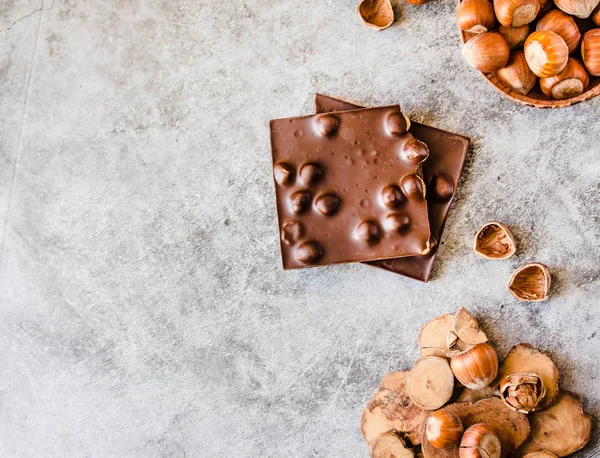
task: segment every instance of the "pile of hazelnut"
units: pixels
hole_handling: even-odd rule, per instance
[[[458,6],[457,21],[466,41],[462,51],[464,57],[470,65],[484,73],[495,73],[498,80],[519,94],[526,95],[533,89],[539,79],[541,91],[552,100],[564,100],[578,96],[587,90],[591,75],[600,77],[600,28],[593,28],[582,34],[588,28],[600,25],[600,0],[548,0],[493,0],[493,4],[486,0],[463,0]]]
[[[501,362],[476,318],[462,306],[455,314],[442,315],[424,325],[419,334],[420,357],[409,371],[392,372],[383,378],[373,398],[364,409],[361,419],[361,430],[364,438],[371,448],[371,458],[558,458],[565,457],[585,447],[591,436],[593,418],[582,410],[583,400],[579,395],[563,389],[559,385],[559,371],[550,357],[527,343],[521,343],[514,346]]]

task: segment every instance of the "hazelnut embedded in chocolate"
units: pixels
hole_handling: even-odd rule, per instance
[[[383,226],[386,231],[390,233],[400,233],[404,231],[409,227],[410,221],[407,215],[399,213],[394,213],[389,215],[384,219]]]
[[[286,186],[290,185],[293,181],[295,172],[293,166],[289,164],[285,163],[279,163],[274,166],[274,177],[277,183],[282,186]]]
[[[399,111],[394,111],[387,116],[386,121],[386,129],[389,135],[394,136],[401,136],[407,133],[410,125],[407,118]]]
[[[360,240],[366,243],[375,243],[379,240],[380,236],[380,232],[378,227],[376,223],[372,221],[362,221],[357,227],[355,231],[356,237]]]
[[[322,172],[322,168],[317,164],[312,163],[308,163],[301,166],[298,174],[299,178],[304,185],[310,185],[316,183],[320,179]]]
[[[299,245],[296,251],[296,259],[301,262],[305,264],[310,264],[314,263],[320,259],[322,255],[322,249],[320,245],[315,241],[307,241]]]
[[[287,223],[283,226],[281,235],[282,239],[286,244],[291,245],[295,244],[303,235],[304,230],[302,224],[293,220],[292,222]]]
[[[315,202],[315,206],[323,215],[330,216],[334,214],[338,210],[340,202],[339,198],[334,194],[325,194],[316,198]]]
[[[310,202],[310,192],[303,190],[299,190],[290,195],[290,202],[291,208],[293,213],[298,214],[304,212],[307,208]]]
[[[331,136],[336,131],[338,124],[338,120],[336,116],[332,114],[323,114],[316,117],[315,122],[317,131],[323,136]]]
[[[381,199],[384,205],[389,208],[398,208],[406,199],[399,187],[394,184],[392,184],[385,187],[381,192]]]
[[[406,141],[402,147],[400,154],[402,159],[412,164],[417,165],[424,161],[429,155],[429,150],[426,144],[420,141],[415,138],[411,138],[407,141]]]
[[[445,201],[449,200],[452,196],[454,191],[454,186],[449,180],[442,176],[438,175],[433,178],[431,189],[436,200],[441,201]]]
[[[417,175],[409,175],[404,178],[401,183],[401,188],[404,194],[410,199],[421,199],[425,198],[425,187],[422,178]]]

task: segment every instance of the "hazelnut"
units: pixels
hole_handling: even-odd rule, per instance
[[[498,31],[507,41],[511,49],[517,49],[522,48],[528,36],[529,36],[530,28],[528,24],[518,27],[511,27],[499,26]]]
[[[523,95],[527,95],[535,85],[537,79],[536,75],[532,72],[527,63],[523,51],[514,51],[512,54],[507,66],[497,71],[496,74],[497,78],[503,83],[515,91]]]
[[[529,263],[517,269],[512,275],[508,283],[507,287],[513,296],[522,301],[530,301],[535,302],[547,300],[551,282],[551,277],[548,268],[544,264],[538,263]]]
[[[496,376],[498,371],[498,358],[496,352],[492,346],[486,343],[481,343],[476,345],[465,353],[451,357],[451,368],[454,375],[462,385],[474,390],[482,389],[490,384]]]
[[[600,0],[555,0],[554,2],[557,7],[561,10],[570,15],[580,18],[584,19],[589,17],[600,2]]]
[[[491,427],[482,423],[470,426],[464,433],[460,444],[459,454],[460,458],[500,458],[502,445],[495,430]]]
[[[506,27],[519,27],[533,21],[536,17],[540,9],[540,5],[538,0],[494,0],[494,11],[499,22]]]
[[[502,35],[491,32],[487,32],[476,36],[465,43],[462,49],[462,53],[466,61],[473,67],[482,72],[487,73],[494,72],[504,67],[508,62],[510,55],[510,47]]]
[[[432,446],[439,449],[446,449],[458,445],[464,429],[461,419],[455,413],[442,409],[431,414],[428,419],[426,425],[426,435],[427,439]]]
[[[598,26],[600,26],[600,5],[598,5],[590,17],[591,20]]]
[[[460,29],[467,32],[478,34],[487,32],[495,26],[496,21],[492,4],[487,0],[463,0],[459,4],[456,16],[457,23]]]
[[[550,96],[556,100],[562,100],[576,97],[583,93],[587,88],[589,84],[589,76],[584,66],[576,58],[569,58],[567,65],[564,70],[554,77],[540,79],[540,86],[544,94]]]
[[[358,9],[358,13],[363,23],[369,27],[379,31],[387,28],[392,25],[394,18],[394,14],[391,2],[390,0],[362,0],[359,4]]]
[[[507,259],[516,253],[516,243],[512,234],[507,226],[502,223],[496,221],[492,221],[484,225],[476,234],[474,244],[474,251],[481,256],[487,259]]]
[[[569,53],[573,53],[577,48],[581,39],[581,34],[577,25],[572,17],[561,11],[556,9],[548,12],[537,24],[536,31],[547,30],[554,32],[563,38],[569,49]]]
[[[562,37],[555,33],[547,30],[533,32],[527,39],[524,47],[525,53],[525,57],[530,68],[539,78],[546,78],[557,75],[564,69],[567,64],[569,55],[569,49]]]
[[[512,410],[522,413],[527,414],[535,409],[544,397],[546,393],[542,380],[536,373],[513,373],[503,378],[500,383],[499,388],[500,396],[505,405]]]
[[[589,73],[594,76],[600,76],[600,29],[592,29],[584,34],[581,46],[581,52],[583,61]]]

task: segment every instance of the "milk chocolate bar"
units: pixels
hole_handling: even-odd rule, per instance
[[[428,156],[427,147],[407,132],[407,122],[398,105],[273,120],[270,124],[273,166],[283,268],[288,269],[338,263],[375,260],[417,255],[429,250],[430,233],[424,182],[421,175],[421,164]]]
[[[430,156],[423,164],[423,174],[427,189],[426,198],[428,202],[429,219],[432,241],[430,252],[425,255],[375,261],[368,264],[425,282],[430,278],[439,244],[451,205],[465,161],[470,142],[468,138],[449,132],[412,121],[409,131],[415,138],[425,143],[429,147]],[[323,95],[317,93],[315,101],[317,113],[325,113],[343,111],[362,108],[359,106]]]

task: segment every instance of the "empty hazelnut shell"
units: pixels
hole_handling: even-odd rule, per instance
[[[394,18],[394,14],[391,2],[390,0],[361,0],[358,7],[358,14],[365,25],[379,31],[387,28],[392,25]]]
[[[492,221],[484,225],[476,234],[474,244],[474,251],[481,256],[487,259],[507,259],[514,255],[516,251],[516,243],[512,234],[507,226],[502,223],[496,221]]]
[[[540,263],[529,263],[517,269],[512,275],[508,283],[507,287],[513,296],[522,301],[530,301],[535,302],[547,300],[551,284],[551,276],[548,267]]]

